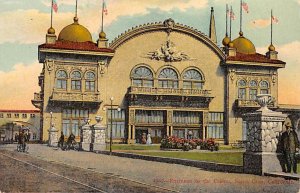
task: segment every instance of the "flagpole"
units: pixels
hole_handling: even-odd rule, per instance
[[[52,2],[51,5],[51,27],[52,29],[53,17],[53,0],[50,2]]]
[[[242,0],[240,2],[240,34],[242,31]]]
[[[226,4],[226,37],[228,37],[228,4]]]
[[[272,22],[273,16],[273,12],[271,8],[271,45],[274,45],[272,44],[273,40],[273,20]]]
[[[76,0],[76,4],[75,15],[76,19],[77,17],[77,10],[78,6],[77,8],[78,4],[78,0]]]
[[[230,15],[230,38],[231,40],[232,28],[232,16]],[[233,10],[231,5],[231,13],[229,14],[234,14],[233,13]]]
[[[103,26],[104,12],[104,0],[103,0],[102,7],[102,15],[101,28],[102,33],[103,31]]]

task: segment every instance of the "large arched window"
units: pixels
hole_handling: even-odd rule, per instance
[[[260,94],[269,94],[269,83],[266,81],[261,81],[260,84]]]
[[[66,90],[67,86],[67,73],[63,70],[59,70],[56,74],[56,79],[57,77],[56,83],[56,87],[57,89],[61,89]]]
[[[178,88],[178,76],[175,70],[174,70],[170,68],[164,68],[160,73],[158,79],[159,87],[166,88]]]
[[[191,70],[187,70],[183,75],[183,88],[188,89],[202,89],[203,87],[204,81],[202,76],[200,72],[196,70],[192,69]]]
[[[246,81],[244,80],[239,80],[238,83],[238,99],[246,99],[246,86],[247,88]]]
[[[71,78],[71,89],[74,90],[81,90],[81,73],[78,71],[74,71],[73,73],[72,71]]]
[[[92,72],[87,72],[85,76],[85,91],[91,91],[91,92],[95,91],[95,74]]]
[[[134,69],[131,75],[132,81],[133,86],[148,87],[153,87],[153,74],[149,68],[140,66],[142,67],[136,67],[138,68]]]
[[[256,98],[258,89],[258,85],[256,81],[255,80],[251,80],[249,83],[250,90],[249,91],[249,96],[250,100],[255,100]]]

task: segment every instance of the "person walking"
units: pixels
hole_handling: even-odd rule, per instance
[[[283,148],[283,152],[285,159],[287,167],[287,172],[290,173],[293,166],[293,172],[296,173],[297,173],[297,163],[295,155],[299,150],[299,142],[297,134],[293,129],[290,122],[285,123],[286,131],[282,133],[281,139]]]

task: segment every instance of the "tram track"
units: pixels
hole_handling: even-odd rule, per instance
[[[25,154],[15,154],[15,152],[8,152],[4,153],[0,153],[0,155],[4,156],[10,159],[31,167],[54,176],[58,178],[62,179],[84,187],[90,191],[95,192],[179,192],[172,190],[166,188],[133,180],[122,176],[111,173],[105,173],[97,171],[92,168],[86,168],[80,167],[57,161],[51,160],[46,160]],[[83,178],[79,177],[74,178],[70,177],[71,173],[63,171],[62,168],[76,168],[81,171],[80,172],[83,176],[87,176]],[[107,182],[106,185],[104,182],[98,183],[102,180],[97,180],[90,182],[89,180],[93,179],[96,175],[96,179],[101,179]],[[53,167],[58,167],[58,169],[53,169]],[[55,171],[57,170],[62,170],[62,172]],[[22,158],[16,158],[20,156]]]

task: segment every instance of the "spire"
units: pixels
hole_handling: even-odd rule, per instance
[[[53,27],[53,8],[56,7],[57,9],[57,6],[56,1],[54,5],[54,0],[52,0],[51,3],[51,20],[50,27],[47,32],[46,37],[46,43],[49,44],[54,44],[56,41],[55,29]]]
[[[215,26],[214,11],[213,7],[211,7],[211,12],[210,23],[210,27],[209,36],[212,41],[216,43],[217,43],[216,30]]]

